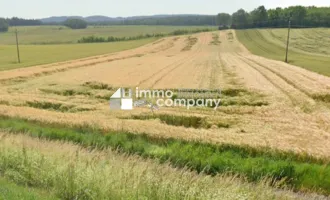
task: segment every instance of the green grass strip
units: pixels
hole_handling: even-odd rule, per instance
[[[50,195],[43,191],[41,191],[27,187],[20,186],[10,182],[5,179],[0,177],[0,200],[23,200],[21,199],[28,200],[41,200],[48,199],[48,200],[55,199],[53,200],[58,199]]]
[[[103,148],[109,147],[118,149],[123,152],[131,154],[137,154],[144,157],[157,159],[161,162],[170,162],[176,167],[187,167],[198,172],[203,172],[208,174],[227,173],[232,173],[241,175],[245,177],[250,181],[255,182],[267,177],[271,177],[275,180],[282,180],[288,186],[301,191],[312,191],[324,194],[330,194],[330,167],[325,159],[317,159],[307,155],[301,155],[290,152],[284,152],[273,150],[266,148],[254,148],[246,146],[230,145],[218,145],[172,139],[155,138],[144,134],[135,134],[124,132],[113,132],[85,126],[68,128],[60,124],[45,124],[35,121],[29,121],[24,119],[3,117],[0,116],[0,129],[6,129],[14,133],[26,133],[33,137],[43,138],[53,140],[69,141],[86,147]]]

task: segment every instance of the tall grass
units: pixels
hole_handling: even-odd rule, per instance
[[[14,133],[26,133],[33,137],[46,138],[52,140],[70,141],[82,145],[83,147],[104,148],[110,147],[119,149],[120,151],[131,154],[137,154],[146,158],[155,158],[161,162],[171,162],[173,166],[182,167],[187,167],[198,172],[202,172],[213,175],[231,172],[245,177],[250,181],[257,182],[269,176],[275,180],[282,180],[284,184],[302,191],[306,190],[315,191],[326,194],[330,194],[330,167],[327,159],[317,159],[307,155],[284,152],[267,149],[258,149],[245,146],[229,145],[217,145],[194,142],[183,141],[176,139],[169,139],[155,138],[145,135],[140,135],[124,132],[113,132],[91,127],[74,127],[70,128],[57,124],[44,124],[34,121],[27,121],[22,119],[1,117],[0,128],[9,130]]]
[[[236,177],[225,175],[212,177],[204,174],[198,174],[184,170],[174,169],[167,164],[159,165],[152,161],[143,159],[137,156],[120,155],[108,149],[101,151],[94,151],[86,149],[82,149],[78,146],[67,143],[55,142],[35,139],[22,135],[7,135],[0,132],[0,175],[19,184],[42,189],[51,193],[62,199],[70,200],[77,199],[193,199],[288,199],[287,190],[280,194],[276,194],[275,191],[267,186],[267,182],[262,181],[255,185],[245,183]]]
[[[0,199],[3,200],[42,200],[46,199],[48,200],[52,200],[59,199],[55,197],[55,195],[47,193],[47,191],[42,191],[29,187],[29,188],[18,185],[11,182],[1,177],[0,178]]]

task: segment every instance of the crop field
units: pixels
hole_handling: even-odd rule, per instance
[[[79,39],[92,36],[105,38],[112,37],[116,38],[131,37],[135,37],[148,34],[150,35],[157,34],[169,34],[179,30],[192,31],[203,29],[214,29],[214,27],[188,26],[91,26],[86,29],[76,30],[69,29],[63,26],[24,26],[22,27],[17,27],[19,39],[21,63],[18,64],[15,33],[16,28],[11,27],[7,33],[0,33],[0,71],[5,70],[51,63],[66,61],[99,55],[112,53],[138,47],[157,40],[157,37],[142,38],[138,40],[123,41],[119,42],[87,44],[77,44]]]
[[[5,70],[26,67],[56,62],[65,61],[103,54],[113,53],[142,46],[155,40],[153,37],[148,39],[139,40],[131,41],[126,41],[110,43],[94,44],[65,44],[43,45],[20,45],[20,55],[21,63],[18,63],[17,58],[17,51],[15,45],[0,45],[0,71]]]
[[[281,61],[285,30],[265,30],[239,31],[227,30],[161,38],[157,40],[141,40],[125,42],[96,44],[86,44],[86,51],[94,45],[104,45],[104,52],[95,50],[93,56],[61,62],[55,62],[23,68],[12,66],[3,67],[0,73],[0,181],[16,183],[11,187],[32,186],[36,196],[48,195],[62,199],[324,199],[330,194],[330,78],[325,64],[318,64],[330,58],[329,49],[317,44],[312,48],[306,48],[314,44],[308,34],[311,30],[293,30],[293,39],[289,65]],[[146,107],[135,108],[131,111],[109,110],[109,97],[120,87],[147,89],[207,89],[212,90],[221,89],[221,105],[216,109],[209,107],[165,107],[152,111]],[[98,55],[106,52],[108,45],[114,45],[117,52]],[[313,29],[318,35],[326,34],[329,29]]]
[[[178,30],[194,30],[204,28],[213,28],[215,27],[205,26],[206,27],[200,26],[144,26],[90,26],[86,29],[82,29],[74,30],[68,28],[64,26],[27,26],[17,27],[19,35],[19,39],[20,43],[25,45],[42,44],[64,44],[77,43],[77,41],[83,37],[91,36],[106,37],[110,36],[117,37],[125,37],[141,35],[162,33],[166,34]],[[16,44],[15,36],[15,32],[16,28],[11,27],[7,33],[0,33],[0,44],[11,45]]]
[[[330,38],[328,37],[330,34],[330,29],[322,28],[318,28],[314,29],[291,29],[290,37],[289,56],[289,63],[295,65],[300,66],[306,69],[328,76],[330,76],[330,69],[329,65],[330,61]],[[249,30],[241,30],[237,31],[238,38],[252,53],[269,58],[277,60],[284,61],[286,48],[288,29],[251,29]]]

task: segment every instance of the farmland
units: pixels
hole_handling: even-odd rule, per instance
[[[285,37],[285,29],[266,30],[228,30],[167,37],[156,39],[96,44],[64,44],[81,50],[79,57],[65,57],[64,53],[56,59],[38,63],[31,63],[25,68],[14,63],[0,71],[0,174],[4,181],[17,184],[9,187],[31,186],[37,189],[35,195],[49,194],[61,199],[134,199],[138,198],[157,199],[326,199],[330,192],[330,168],[329,164],[330,141],[330,80],[326,63],[330,53],[323,45],[327,45],[327,40],[310,48],[313,43],[308,35],[310,30],[293,30],[293,41],[289,64],[282,62]],[[120,87],[155,89],[221,89],[221,106],[216,109],[208,108],[163,107],[153,112],[147,107],[136,108],[131,111],[109,110],[109,98]],[[329,29],[314,29],[319,35],[326,34]],[[104,48],[91,53],[93,45]],[[57,45],[36,45],[40,48]],[[45,60],[50,52],[45,49]]]
[[[329,51],[330,40],[328,36],[330,33],[330,29],[321,28],[316,29],[293,29],[291,30],[289,54],[289,63],[295,65],[300,66],[306,69],[328,76],[330,76],[330,70],[329,66],[330,60],[330,49]],[[284,60],[285,56],[287,37],[287,29],[252,29],[250,30],[241,30],[237,31],[238,38],[252,53],[269,58],[282,61]]]
[[[113,53],[142,46],[155,40],[156,39],[150,38],[152,39],[147,39],[132,41],[127,41],[110,43],[96,44],[75,44],[41,45],[20,45],[20,51],[21,63],[17,64],[16,46],[12,45],[0,45],[0,70],[5,70],[25,67],[44,64],[65,61],[104,54]]]
[[[210,28],[215,29],[214,27],[204,26],[206,27],[200,26],[144,26],[90,26],[86,29],[74,30],[68,28],[64,26],[30,26],[16,27],[19,33],[19,37],[20,43],[25,45],[38,44],[68,44],[77,43],[77,41],[83,37],[91,36],[106,37],[110,36],[117,37],[125,37],[141,35],[162,33],[166,34],[178,30],[193,30],[205,28]],[[16,28],[11,27],[7,33],[0,33],[0,44],[8,45],[12,45],[16,44],[15,37],[15,32]]]
[[[179,30],[192,31],[200,30],[204,28],[212,30],[215,27],[175,26],[96,26],[81,30],[72,30],[62,26],[33,26],[29,27],[17,27],[19,37],[20,51],[20,55],[22,63],[18,64],[16,52],[15,28],[11,27],[8,33],[0,33],[0,70],[5,70],[38,65],[65,61],[99,55],[112,53],[138,47],[157,40],[155,37],[143,38],[140,40],[115,42],[103,44],[77,44],[80,39],[84,37],[88,37],[92,36],[105,38],[110,37],[120,38],[127,37],[134,37],[147,34],[169,34]]]

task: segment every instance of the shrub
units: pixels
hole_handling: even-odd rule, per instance
[[[78,19],[73,18],[66,20],[64,23],[64,25],[72,29],[83,29],[87,28],[87,22],[81,19]]]
[[[8,23],[4,18],[0,18],[0,32],[7,32],[9,27]]]
[[[201,32],[205,32],[214,31],[211,29],[197,29],[195,30],[177,30],[167,34],[163,33],[149,34],[141,35],[126,37],[116,37],[110,36],[106,38],[102,37],[94,36],[90,36],[84,37],[78,40],[78,43],[93,43],[112,42],[125,41],[136,40],[145,39],[154,37],[157,38],[169,36],[173,36],[189,34],[197,33]]]

